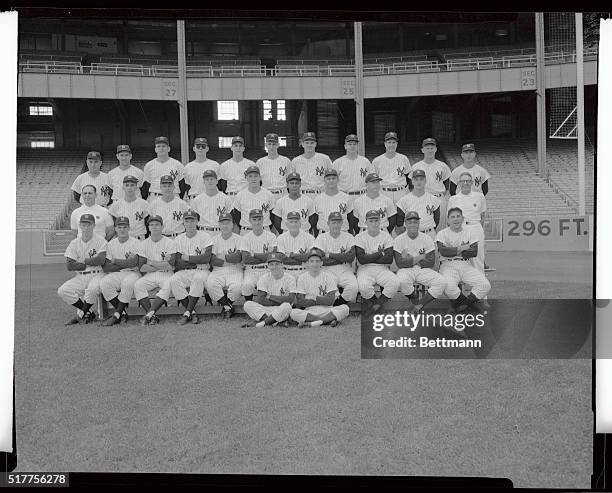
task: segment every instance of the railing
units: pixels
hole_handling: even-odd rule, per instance
[[[80,62],[71,62],[49,61],[27,61],[19,63],[19,72],[26,72],[61,73],[83,73],[83,67]]]

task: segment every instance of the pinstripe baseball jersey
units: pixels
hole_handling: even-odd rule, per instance
[[[243,158],[240,162],[236,162],[232,157],[221,164],[220,166],[218,175],[219,179],[224,179],[227,183],[226,192],[238,192],[245,188],[247,185],[245,174],[246,169],[250,166],[254,166],[256,164],[249,159]]]
[[[70,258],[81,263],[87,258],[93,258],[102,252],[106,252],[107,242],[101,237],[95,234],[92,237],[88,242],[85,242],[80,238],[73,239],[68,246],[64,255],[66,258]],[[86,266],[85,271],[87,272],[93,270],[100,270],[100,266]]]
[[[183,220],[183,213],[189,209],[189,205],[177,196],[175,196],[173,200],[166,202],[161,196],[150,203],[150,215],[160,215],[163,220],[163,234],[170,234],[181,233],[185,231]]]
[[[79,227],[80,217],[84,214],[90,214],[94,216],[96,222],[94,228],[94,234],[98,235],[104,239],[106,236],[106,228],[115,225],[112,217],[107,209],[95,203],[92,207],[90,207],[83,205],[74,210],[71,215],[70,228],[78,231],[77,237],[80,237],[82,233]]]
[[[196,197],[191,204],[193,209],[200,214],[199,226],[206,227],[215,228],[219,227],[219,215],[226,213],[230,213],[233,207],[233,203],[232,199],[223,193],[219,191],[211,196],[204,192]]]
[[[248,252],[252,254],[257,253],[266,253],[271,252],[277,248],[277,237],[271,231],[263,230],[262,234],[257,235],[252,231],[242,237],[242,244],[240,250]]]
[[[367,174],[371,172],[372,165],[368,159],[363,156],[358,156],[354,159],[350,159],[345,155],[337,159],[333,162],[332,167],[337,170],[339,175],[338,188],[344,192],[348,192],[361,191],[365,189],[365,178]]]
[[[273,296],[285,296],[296,291],[296,282],[295,277],[285,272],[280,279],[275,279],[271,272],[267,272],[261,276],[257,282],[257,289]]]
[[[233,207],[241,213],[240,226],[246,227],[250,227],[249,216],[249,212],[254,209],[261,209],[263,212],[263,222],[264,226],[271,226],[270,213],[274,204],[274,197],[272,193],[264,188],[260,188],[259,192],[253,193],[248,188],[240,191],[236,196]]]
[[[288,195],[281,197],[276,203],[272,211],[276,216],[281,217],[281,227],[283,230],[287,230],[286,217],[289,212],[299,212],[301,219],[301,229],[307,232],[310,228],[309,218],[314,212],[314,201],[309,197],[301,193],[295,200]]]
[[[176,159],[170,157],[168,160],[162,163],[156,159],[147,162],[144,168],[144,173],[143,180],[150,183],[150,192],[161,194],[160,183],[160,178],[165,175],[169,175],[173,177],[175,186],[175,195],[178,195],[180,191],[178,184],[180,180],[184,179],[184,165]]]
[[[197,231],[193,237],[189,238],[185,232],[174,239],[176,253],[180,253],[181,255],[196,256],[203,255],[206,249],[213,244],[213,239],[211,235],[204,231]],[[206,271],[208,268],[208,264],[204,265]]]
[[[436,234],[436,242],[439,242],[449,247],[458,247],[462,245],[470,245],[479,241],[477,234],[473,229],[462,228],[459,232],[452,231],[450,227],[447,227]],[[457,255],[450,257],[445,257],[441,255],[441,259],[453,258],[454,259],[461,259],[462,255]]]
[[[487,208],[486,204],[486,200],[483,194],[478,192],[473,191],[466,195],[459,191],[456,195],[449,197],[447,209],[448,210],[453,207],[457,207],[461,209],[465,220],[471,222],[481,222],[481,213],[486,212]]]
[[[337,284],[333,275],[324,271],[319,271],[318,275],[314,276],[309,272],[306,272],[300,275],[297,281],[296,288],[296,293],[312,297],[321,296],[327,296],[330,292],[337,291]]]
[[[332,253],[345,253],[355,245],[355,237],[349,233],[342,230],[337,238],[333,237],[329,231],[318,235],[315,241],[314,246],[322,250],[327,254]]]
[[[302,190],[316,190],[323,191],[324,175],[325,169],[332,167],[332,160],[325,154],[315,152],[312,158],[307,158],[304,153],[294,158],[291,163],[291,170],[300,174],[302,182]]]
[[[472,191],[482,193],[482,184],[490,178],[490,175],[488,171],[476,163],[472,168],[467,168],[462,164],[454,169],[451,173],[450,179],[453,184],[458,184],[461,173],[466,172],[470,173],[474,181],[472,187]]]
[[[451,173],[450,169],[446,163],[436,160],[429,165],[422,160],[413,165],[409,175],[412,179],[412,173],[418,169],[425,171],[426,179],[425,190],[430,193],[435,194],[444,193],[446,189],[443,182],[451,177]]]
[[[287,172],[292,162],[285,156],[280,155],[275,159],[271,159],[267,156],[261,157],[256,163],[260,170],[263,187],[269,190],[283,190],[287,188],[286,179]]]
[[[322,230],[328,230],[328,224],[327,226],[328,217],[331,212],[340,212],[343,218],[342,229],[344,231],[348,231],[349,225],[348,226],[347,214],[353,210],[350,205],[349,196],[343,192],[338,192],[334,195],[329,195],[324,192],[324,193],[317,195],[314,200],[315,213],[318,214],[318,218],[317,229]]]
[[[146,233],[145,217],[149,216],[149,203],[141,198],[137,198],[130,202],[129,202],[124,199],[114,202],[109,208],[109,213],[116,218],[121,216],[128,217],[130,221],[130,236],[135,237],[147,234]]]
[[[396,207],[402,210],[405,214],[410,211],[415,211],[419,214],[420,220],[420,224],[419,226],[421,230],[426,230],[431,228],[435,228],[434,211],[440,208],[441,202],[439,198],[427,192],[420,196],[418,196],[411,192],[403,197],[397,202]]]
[[[175,242],[170,238],[162,236],[160,240],[155,241],[150,237],[140,242],[140,247],[138,251],[138,255],[145,258],[150,261],[169,261],[171,255],[177,252],[176,251]]]
[[[406,232],[396,237],[393,242],[394,250],[401,254],[405,249],[412,257],[419,255],[425,254],[435,250],[436,248],[431,237],[425,233],[419,232],[415,239],[411,239]]]
[[[105,206],[109,203],[112,188],[110,180],[107,173],[101,172],[96,176],[91,176],[89,172],[86,172],[79,175],[74,181],[71,187],[72,190],[80,194],[82,193],[82,188],[87,185],[94,185],[97,191],[96,204]],[[79,203],[84,204],[82,196]]]
[[[106,258],[111,261],[115,259],[126,260],[133,255],[138,255],[140,247],[140,241],[130,236],[126,241],[122,242],[116,237],[108,243],[106,253],[107,251]],[[139,271],[138,266],[131,268],[124,268],[120,271]]]
[[[130,175],[138,179],[137,187],[136,193],[137,197],[141,197],[140,188],[143,184],[143,178],[144,174],[142,170],[132,165],[123,170],[119,165],[108,172],[108,176],[113,193],[112,196],[113,202],[124,198],[123,183],[124,177]]]
[[[395,206],[390,198],[385,195],[380,194],[375,198],[371,198],[366,194],[358,197],[353,204],[353,215],[360,220],[358,226],[364,228],[366,227],[366,215],[368,211],[373,210],[379,211],[381,215],[381,228],[387,228],[389,225],[389,217],[395,215],[397,211]]]
[[[298,236],[293,236],[288,230],[277,237],[277,251],[287,256],[290,253],[306,253],[314,245],[315,239],[311,234],[303,231],[299,231]]]
[[[225,256],[229,253],[235,253],[241,251],[242,245],[242,237],[234,233],[233,232],[227,240],[223,238],[222,234],[219,234],[213,237],[213,244],[212,253],[218,258],[225,261]],[[242,268],[242,263],[234,264],[226,264],[223,266],[214,266],[213,270],[222,269],[231,266],[241,270]]]
[[[194,160],[187,164],[184,171],[185,183],[191,187],[188,192],[189,197],[198,195],[204,191],[203,174],[205,170],[214,170],[218,177],[220,165],[215,161],[207,158],[205,161],[201,162]]]
[[[393,239],[387,231],[380,230],[377,235],[371,236],[368,231],[364,231],[358,234],[355,238],[355,246],[363,249],[365,253],[369,255],[378,251],[382,251],[393,246]],[[382,263],[377,265],[383,265]]]
[[[375,158],[372,162],[372,166],[375,172],[379,175],[382,180],[380,185],[384,188],[391,188],[406,187],[406,180],[405,175],[409,173],[411,169],[410,163],[408,157],[400,153],[396,153],[392,158],[388,158],[386,153]]]

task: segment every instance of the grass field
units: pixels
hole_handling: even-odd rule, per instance
[[[15,335],[16,406],[19,471],[61,471],[438,475],[508,477],[519,487],[588,488],[592,463],[591,360],[361,360],[359,318],[353,315],[339,326],[304,330],[272,328],[261,330],[239,328],[242,317],[226,322],[212,316],[199,325],[179,327],[169,318],[160,326],[140,327],[136,322],[107,329],[96,325],[62,327],[72,311],[56,297],[57,285],[69,275],[56,265],[17,268]],[[584,277],[565,282],[506,279],[500,270],[492,274],[492,297],[590,297],[590,284]]]

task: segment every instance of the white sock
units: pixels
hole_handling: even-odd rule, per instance
[[[153,311],[149,311],[146,315],[147,318],[150,318],[154,316],[155,314],[155,312]]]
[[[83,318],[84,314],[84,311],[80,309],[77,309],[77,315],[79,318]]]
[[[312,322],[311,323],[311,327],[316,327],[324,325],[322,320],[317,320]]]
[[[188,319],[191,315],[191,312],[190,311],[186,311],[183,316],[187,317]]]
[[[114,312],[113,316],[117,319],[120,319],[121,315],[117,312]]]
[[[261,328],[265,326],[265,321],[261,321],[259,322],[254,326],[257,328]]]

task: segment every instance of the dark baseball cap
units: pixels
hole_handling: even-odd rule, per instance
[[[416,219],[416,220],[420,220],[420,216],[419,216],[418,212],[414,211],[408,211],[405,216],[405,221]]]
[[[286,178],[286,182],[288,182],[292,180],[296,180],[301,182],[301,177],[299,173],[295,172],[292,172],[288,174]]]
[[[384,137],[384,141],[390,140],[394,140],[399,141],[398,136],[396,132],[387,132]]]
[[[366,183],[371,182],[375,182],[382,181],[382,178],[376,173],[371,173],[366,176],[365,181]]]
[[[244,146],[245,142],[245,141],[243,137],[237,136],[235,137],[233,137],[231,142],[232,146],[234,143],[242,143]]]
[[[157,222],[163,225],[163,218],[159,215],[154,215],[149,217],[149,224],[152,222]]]
[[[422,143],[422,147],[424,147],[426,145],[436,145],[437,147],[437,143],[436,139],[432,138],[425,138]]]
[[[345,143],[350,142],[359,142],[358,136],[355,134],[350,134],[345,137]]]
[[[323,259],[325,255],[323,251],[318,248],[311,248],[308,252],[307,257],[308,259],[312,257],[312,256],[316,256],[320,259]]]
[[[327,168],[324,173],[324,177],[331,176],[338,176],[338,173],[336,169],[332,168]]]
[[[87,159],[102,159],[101,154],[100,152],[96,151],[89,151],[87,155]]]
[[[475,145],[472,143],[467,143],[469,144],[464,144],[462,147],[462,152],[467,151],[475,151]]]
[[[194,139],[194,145],[199,144],[207,145],[208,147],[208,142],[206,138],[200,137]]]
[[[130,224],[129,218],[125,216],[118,216],[115,222],[116,227],[117,226],[121,225],[125,225],[129,226]]]
[[[123,183],[138,183],[138,179],[135,176],[131,175],[126,175],[123,179]]]
[[[258,167],[256,166],[250,166],[245,170],[244,174],[245,176],[252,173],[257,173],[259,176],[260,172],[260,171]]]
[[[164,143],[170,146],[168,137],[162,136],[160,136],[155,138],[155,144]]]
[[[194,219],[199,221],[200,217],[199,213],[196,211],[192,209],[188,209],[183,215],[183,218],[184,220],[189,219]]]
[[[292,211],[287,214],[287,220],[301,220],[301,216],[299,212],[295,211]]]
[[[279,137],[278,134],[272,133],[268,133],[265,137],[266,142],[277,142],[279,141]]]
[[[412,178],[421,177],[425,178],[426,176],[425,170],[417,169],[412,172]]]
[[[263,211],[260,209],[251,209],[249,213],[249,219],[254,218],[260,217],[263,218]]]
[[[317,141],[315,132],[305,132],[302,137],[302,141],[306,141],[310,140]]]
[[[95,224],[95,219],[94,215],[90,214],[84,214],[80,216],[79,221],[80,222],[88,222],[94,224]]]
[[[267,260],[268,263],[273,262],[277,262],[282,263],[282,256],[280,253],[276,252],[272,252],[268,255]]]
[[[125,144],[123,144],[117,146],[116,151],[117,154],[121,152],[130,152],[131,154],[131,149],[129,145]]]
[[[223,213],[219,215],[219,222],[229,221],[233,221],[232,215],[229,213]]]
[[[203,178],[213,177],[214,179],[218,178],[216,173],[215,171],[211,169],[206,169],[203,174]]]
[[[160,184],[167,183],[174,183],[174,181],[171,175],[163,175],[160,179]]]
[[[376,210],[371,210],[366,213],[366,220],[371,219],[380,219],[381,215],[380,216],[380,211]]]
[[[343,218],[340,212],[336,211],[332,211],[328,216],[328,221],[343,221]]]

